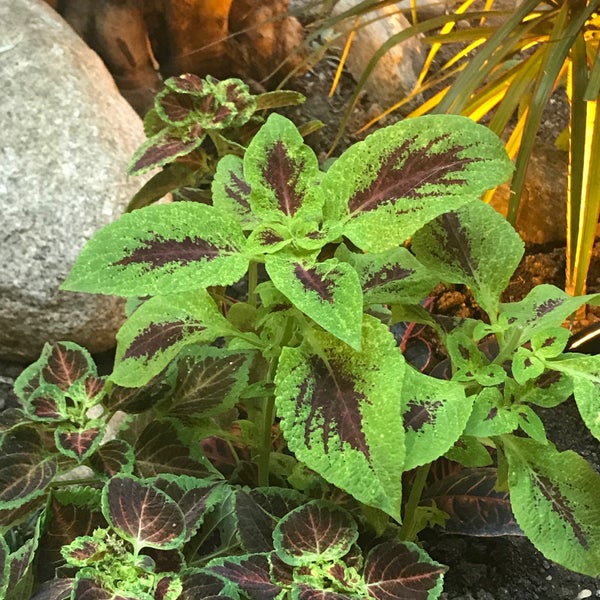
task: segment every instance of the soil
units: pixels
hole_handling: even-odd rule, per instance
[[[517,536],[488,538],[447,535],[433,530],[423,534],[423,544],[431,557],[448,566],[441,600],[577,600],[587,598],[600,598],[600,580],[571,572],[545,559],[526,538]],[[317,118],[327,124],[325,128],[307,139],[321,158],[325,158],[337,131],[337,126],[356,84],[346,72],[332,97],[327,97],[336,65],[335,57],[331,57],[287,86],[303,92],[308,100],[302,107],[287,111],[298,124]],[[581,420],[574,402],[570,400],[554,410],[539,411],[550,437],[560,450],[571,449],[581,454],[600,472],[600,442],[591,436]],[[505,301],[522,299],[534,285],[546,282],[560,287],[564,285],[565,247],[529,248],[506,292]],[[340,142],[337,152],[366,135],[353,133],[380,109],[363,95]],[[464,289],[453,287],[442,290],[437,300],[439,307],[444,307],[447,312],[467,316],[477,309]],[[25,365],[0,360],[0,408],[17,405],[18,401],[12,391],[12,384]],[[568,109],[559,93],[553,100],[540,135],[553,142],[563,126]],[[588,292],[600,292],[600,244],[596,244],[588,284]],[[600,309],[592,308],[580,326],[600,320]],[[104,372],[110,371],[111,351],[98,358]],[[388,124],[394,120],[392,115],[381,124]]]

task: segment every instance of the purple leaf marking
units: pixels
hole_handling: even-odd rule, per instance
[[[285,215],[294,216],[302,202],[304,194],[297,190],[306,161],[303,157],[296,161],[289,155],[286,147],[281,140],[277,140],[273,146],[269,149],[265,165],[262,171],[262,177],[269,187],[274,190],[279,201],[279,208]]]
[[[303,404],[309,405],[309,414],[305,423],[305,443],[307,448],[311,448],[311,436],[314,431],[321,432],[325,452],[329,452],[329,446],[332,436],[337,435],[340,439],[340,445],[346,444],[362,453],[369,459],[370,452],[362,426],[362,419],[360,407],[363,402],[371,403],[364,394],[356,389],[356,382],[345,370],[345,364],[330,357],[329,363],[331,370],[318,356],[311,356],[310,361],[311,373],[300,389],[296,414],[298,415]],[[309,380],[315,381],[312,396],[307,397]]]
[[[425,195],[419,191],[424,185],[439,183],[460,185],[466,182],[456,174],[476,159],[460,157],[459,153],[464,150],[464,146],[455,145],[442,152],[436,151],[430,153],[432,146],[449,138],[447,133],[431,140],[425,147],[416,149],[412,147],[417,137],[407,140],[382,160],[377,176],[368,187],[359,190],[349,199],[349,208],[351,213],[371,211],[388,202],[401,198],[419,199]]]
[[[199,324],[191,324],[181,320],[162,323],[151,323],[141,332],[135,337],[125,352],[123,358],[126,359],[130,358],[135,359],[139,358],[143,356],[148,360],[152,359],[157,353],[180,341],[193,332],[201,332],[206,328]]]

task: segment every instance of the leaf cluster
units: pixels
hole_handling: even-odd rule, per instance
[[[492,0],[481,11],[473,0],[461,1],[452,13],[418,20],[416,15],[420,8],[418,0],[412,7],[412,25],[388,39],[372,57],[359,80],[343,121],[347,122],[365,82],[380,59],[391,47],[418,35],[429,45],[429,51],[414,90],[373,120],[417,102],[417,107],[406,111],[410,117],[431,113],[463,114],[478,121],[484,120],[492,130],[506,139],[506,147],[511,157],[516,157],[516,169],[512,180],[508,219],[514,225],[517,217],[529,162],[542,122],[544,112],[556,90],[563,90],[570,109],[570,123],[556,143],[569,152],[568,196],[565,200],[567,207],[567,291],[575,295],[585,293],[585,284],[595,236],[595,225],[600,209],[598,148],[600,124],[597,107],[600,94],[600,61],[598,57],[599,2],[564,2],[527,0],[514,10],[508,11]],[[359,28],[372,20],[374,10],[389,3],[365,0],[337,17],[330,17],[314,25],[318,30],[331,27],[336,20],[353,18]],[[446,59],[439,61],[441,48],[447,48]]]
[[[479,197],[509,176],[512,166],[499,139],[487,129],[461,116],[431,116],[405,121],[381,130],[346,151],[324,171],[292,122],[274,113],[253,138],[242,157],[227,154],[216,166],[210,205],[183,201],[137,209],[99,231],[83,250],[63,288],[128,297],[128,318],[119,333],[114,370],[108,378],[99,378],[87,352],[67,342],[48,346],[38,361],[24,372],[15,386],[24,408],[3,414],[0,438],[0,522],[7,533],[2,544],[3,589],[8,599],[22,580],[44,582],[36,598],[114,597],[345,598],[412,597],[432,600],[440,596],[444,569],[413,544],[423,526],[446,524],[448,530],[478,535],[525,534],[549,558],[591,576],[600,574],[599,475],[575,452],[559,452],[548,439],[535,407],[556,407],[573,394],[586,425],[600,438],[596,415],[600,369],[599,359],[565,352],[569,334],[561,323],[584,302],[599,302],[598,296],[573,298],[553,286],[538,286],[521,302],[503,303],[500,297],[523,254],[523,244],[510,225]],[[405,322],[430,326],[446,351],[445,363],[421,372],[408,361],[392,332]],[[457,319],[428,311],[428,297],[440,282],[466,285],[483,311],[483,319]]]

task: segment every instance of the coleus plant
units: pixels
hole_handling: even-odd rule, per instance
[[[246,82],[233,78],[221,81],[209,76],[203,79],[191,73],[169,78],[164,82],[164,88],[156,94],[153,108],[144,116],[144,129],[148,139],[132,157],[128,169],[129,174],[138,175],[161,168],[135,195],[129,203],[129,211],[153,203],[171,192],[176,198],[197,200],[210,197],[210,184],[218,159],[227,154],[243,155],[244,148],[243,144],[254,132],[262,119],[261,115],[264,110],[299,104],[304,101],[305,97],[295,91],[283,90],[252,94]],[[319,123],[312,122],[304,125],[308,132],[319,127]]]
[[[7,533],[0,549],[3,589],[9,599],[30,582],[36,560],[37,598],[324,598],[438,598],[444,569],[414,543],[422,527],[445,523],[449,530],[488,535],[524,533],[549,558],[575,570],[596,576],[600,573],[599,476],[575,452],[559,452],[547,438],[535,406],[554,407],[574,394],[584,421],[596,437],[600,359],[564,352],[569,332],[560,324],[583,303],[600,301],[596,296],[572,298],[553,286],[538,286],[522,302],[501,303],[501,294],[521,258],[524,246],[510,225],[478,197],[509,177],[512,166],[498,138],[484,127],[460,116],[430,116],[405,121],[378,131],[349,149],[324,171],[292,122],[272,114],[249,144],[243,157],[228,154],[218,163],[212,187],[212,205],[183,201],[137,209],[100,231],[83,250],[63,288],[128,297],[128,318],[119,332],[114,371],[100,379],[87,352],[68,342],[48,346],[39,360],[22,374],[15,387],[24,408],[2,414],[0,522]],[[425,374],[406,361],[391,331],[405,321],[430,325],[447,351],[448,367]],[[440,281],[467,285],[485,314],[485,319],[456,319],[426,311],[423,302]],[[443,473],[443,460],[462,466],[432,480],[427,472]]]

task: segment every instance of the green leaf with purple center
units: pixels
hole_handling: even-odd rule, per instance
[[[356,351],[332,335],[316,329],[309,331],[314,345],[304,345],[299,348],[283,348],[276,375],[276,408],[281,420],[281,427],[290,449],[301,460],[327,480],[348,492],[363,503],[379,508],[396,519],[400,520],[401,478],[405,456],[401,401],[405,363],[388,328],[372,317],[364,316],[361,351]]]
[[[501,142],[490,130],[465,117],[444,115],[431,115],[417,119],[408,119],[374,133],[345,151],[321,178],[321,192],[326,201],[324,209],[325,220],[344,223],[344,235],[361,249],[370,252],[380,252],[400,246],[421,227],[439,215],[458,208],[468,202],[478,198],[487,190],[508,180],[513,168]]]
[[[191,202],[174,202],[176,203],[149,206],[124,215],[98,232],[83,249],[61,289],[128,296],[160,295],[235,283],[247,272],[248,260],[242,252],[246,242],[240,223],[237,219],[210,206]]]

